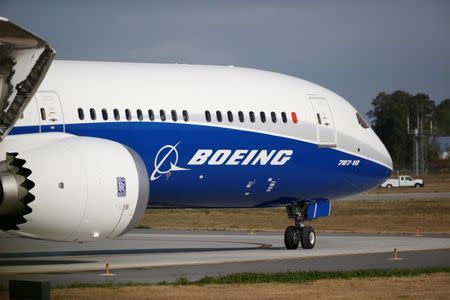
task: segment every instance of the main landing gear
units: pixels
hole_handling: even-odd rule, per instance
[[[287,206],[286,211],[289,218],[294,219],[295,223],[295,226],[290,226],[286,228],[284,238],[285,245],[287,249],[297,249],[300,242],[303,249],[310,249],[314,248],[316,241],[316,235],[314,230],[312,226],[305,226],[303,223],[305,216],[306,210],[306,206]]]

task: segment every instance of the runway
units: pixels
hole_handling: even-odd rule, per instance
[[[245,232],[160,230],[148,230],[134,230],[116,240],[95,242],[80,244],[21,239],[0,235],[0,283],[5,285],[7,280],[16,278],[29,279],[50,280],[53,285],[64,285],[82,282],[86,283],[111,281],[118,282],[150,282],[173,281],[182,276],[192,280],[207,276],[214,276],[239,272],[275,272],[293,270],[343,270],[381,268],[401,268],[435,266],[450,266],[450,238],[446,236],[425,237],[382,235],[331,234],[319,233],[316,247],[312,250],[285,250],[282,233],[262,233],[250,234]],[[115,276],[100,276],[106,263],[110,265],[111,271]],[[402,260],[390,260],[394,248],[399,249]]]

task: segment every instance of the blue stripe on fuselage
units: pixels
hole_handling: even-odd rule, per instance
[[[315,144],[288,138],[250,131],[203,125],[180,123],[143,122],[110,122],[104,123],[69,124],[65,126],[66,132],[81,136],[89,136],[112,140],[133,148],[145,162],[150,176],[155,171],[155,158],[160,148],[170,145],[163,150],[168,151],[177,144],[178,161],[175,161],[174,150],[157,171],[158,179],[151,181],[149,206],[157,207],[260,207],[287,204],[304,199],[330,198],[357,193],[378,185],[391,173],[390,169],[371,161],[332,148],[320,148]],[[292,158],[282,166],[270,165],[191,165],[187,164],[198,149],[263,150],[278,150],[293,149]],[[337,166],[340,160],[360,160],[358,166]],[[164,174],[170,167],[170,163],[189,170],[177,170]],[[12,132],[17,134],[27,132],[24,127],[16,127]],[[268,186],[275,181],[275,185],[268,192]]]
[[[9,134],[9,135],[26,134],[35,133],[39,133],[40,131],[40,126],[19,126],[17,127],[13,127]]]

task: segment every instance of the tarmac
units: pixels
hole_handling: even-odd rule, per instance
[[[287,271],[306,271],[315,270],[322,271],[404,268],[442,266],[450,266],[450,237],[445,235],[441,236],[429,236],[342,234],[317,233],[317,245],[311,250],[285,250],[282,233],[260,233],[253,234],[245,232],[136,229],[118,239],[85,243],[68,243],[37,240],[21,239],[4,234],[0,234],[0,285],[7,285],[8,279],[41,280],[50,281],[53,286],[64,286],[76,283],[131,282],[149,283],[172,282],[179,278],[195,280],[205,276],[215,276],[243,272],[260,272],[269,273]],[[400,259],[393,260],[393,250],[398,249]],[[105,264],[109,264],[109,275],[105,276]]]

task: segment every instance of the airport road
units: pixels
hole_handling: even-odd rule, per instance
[[[363,193],[339,199],[340,200],[450,200],[450,192],[409,192],[405,193],[385,193],[375,194]]]
[[[283,235],[275,233],[262,233],[252,234],[241,232],[158,230],[134,230],[117,240],[86,243],[66,243],[19,239],[3,235],[0,236],[0,283],[6,285],[8,279],[17,279],[50,280],[53,285],[64,285],[76,282],[90,283],[97,282],[150,282],[173,281],[183,276],[193,281],[207,275],[214,276],[239,272],[275,272],[293,270],[343,270],[377,268],[401,268],[435,266],[450,266],[450,238],[446,236],[429,237],[340,234],[318,234],[318,242],[314,250],[286,250],[283,245]],[[105,263],[109,263],[115,276],[101,276]],[[390,260],[394,248],[399,249],[402,260],[395,261]]]

